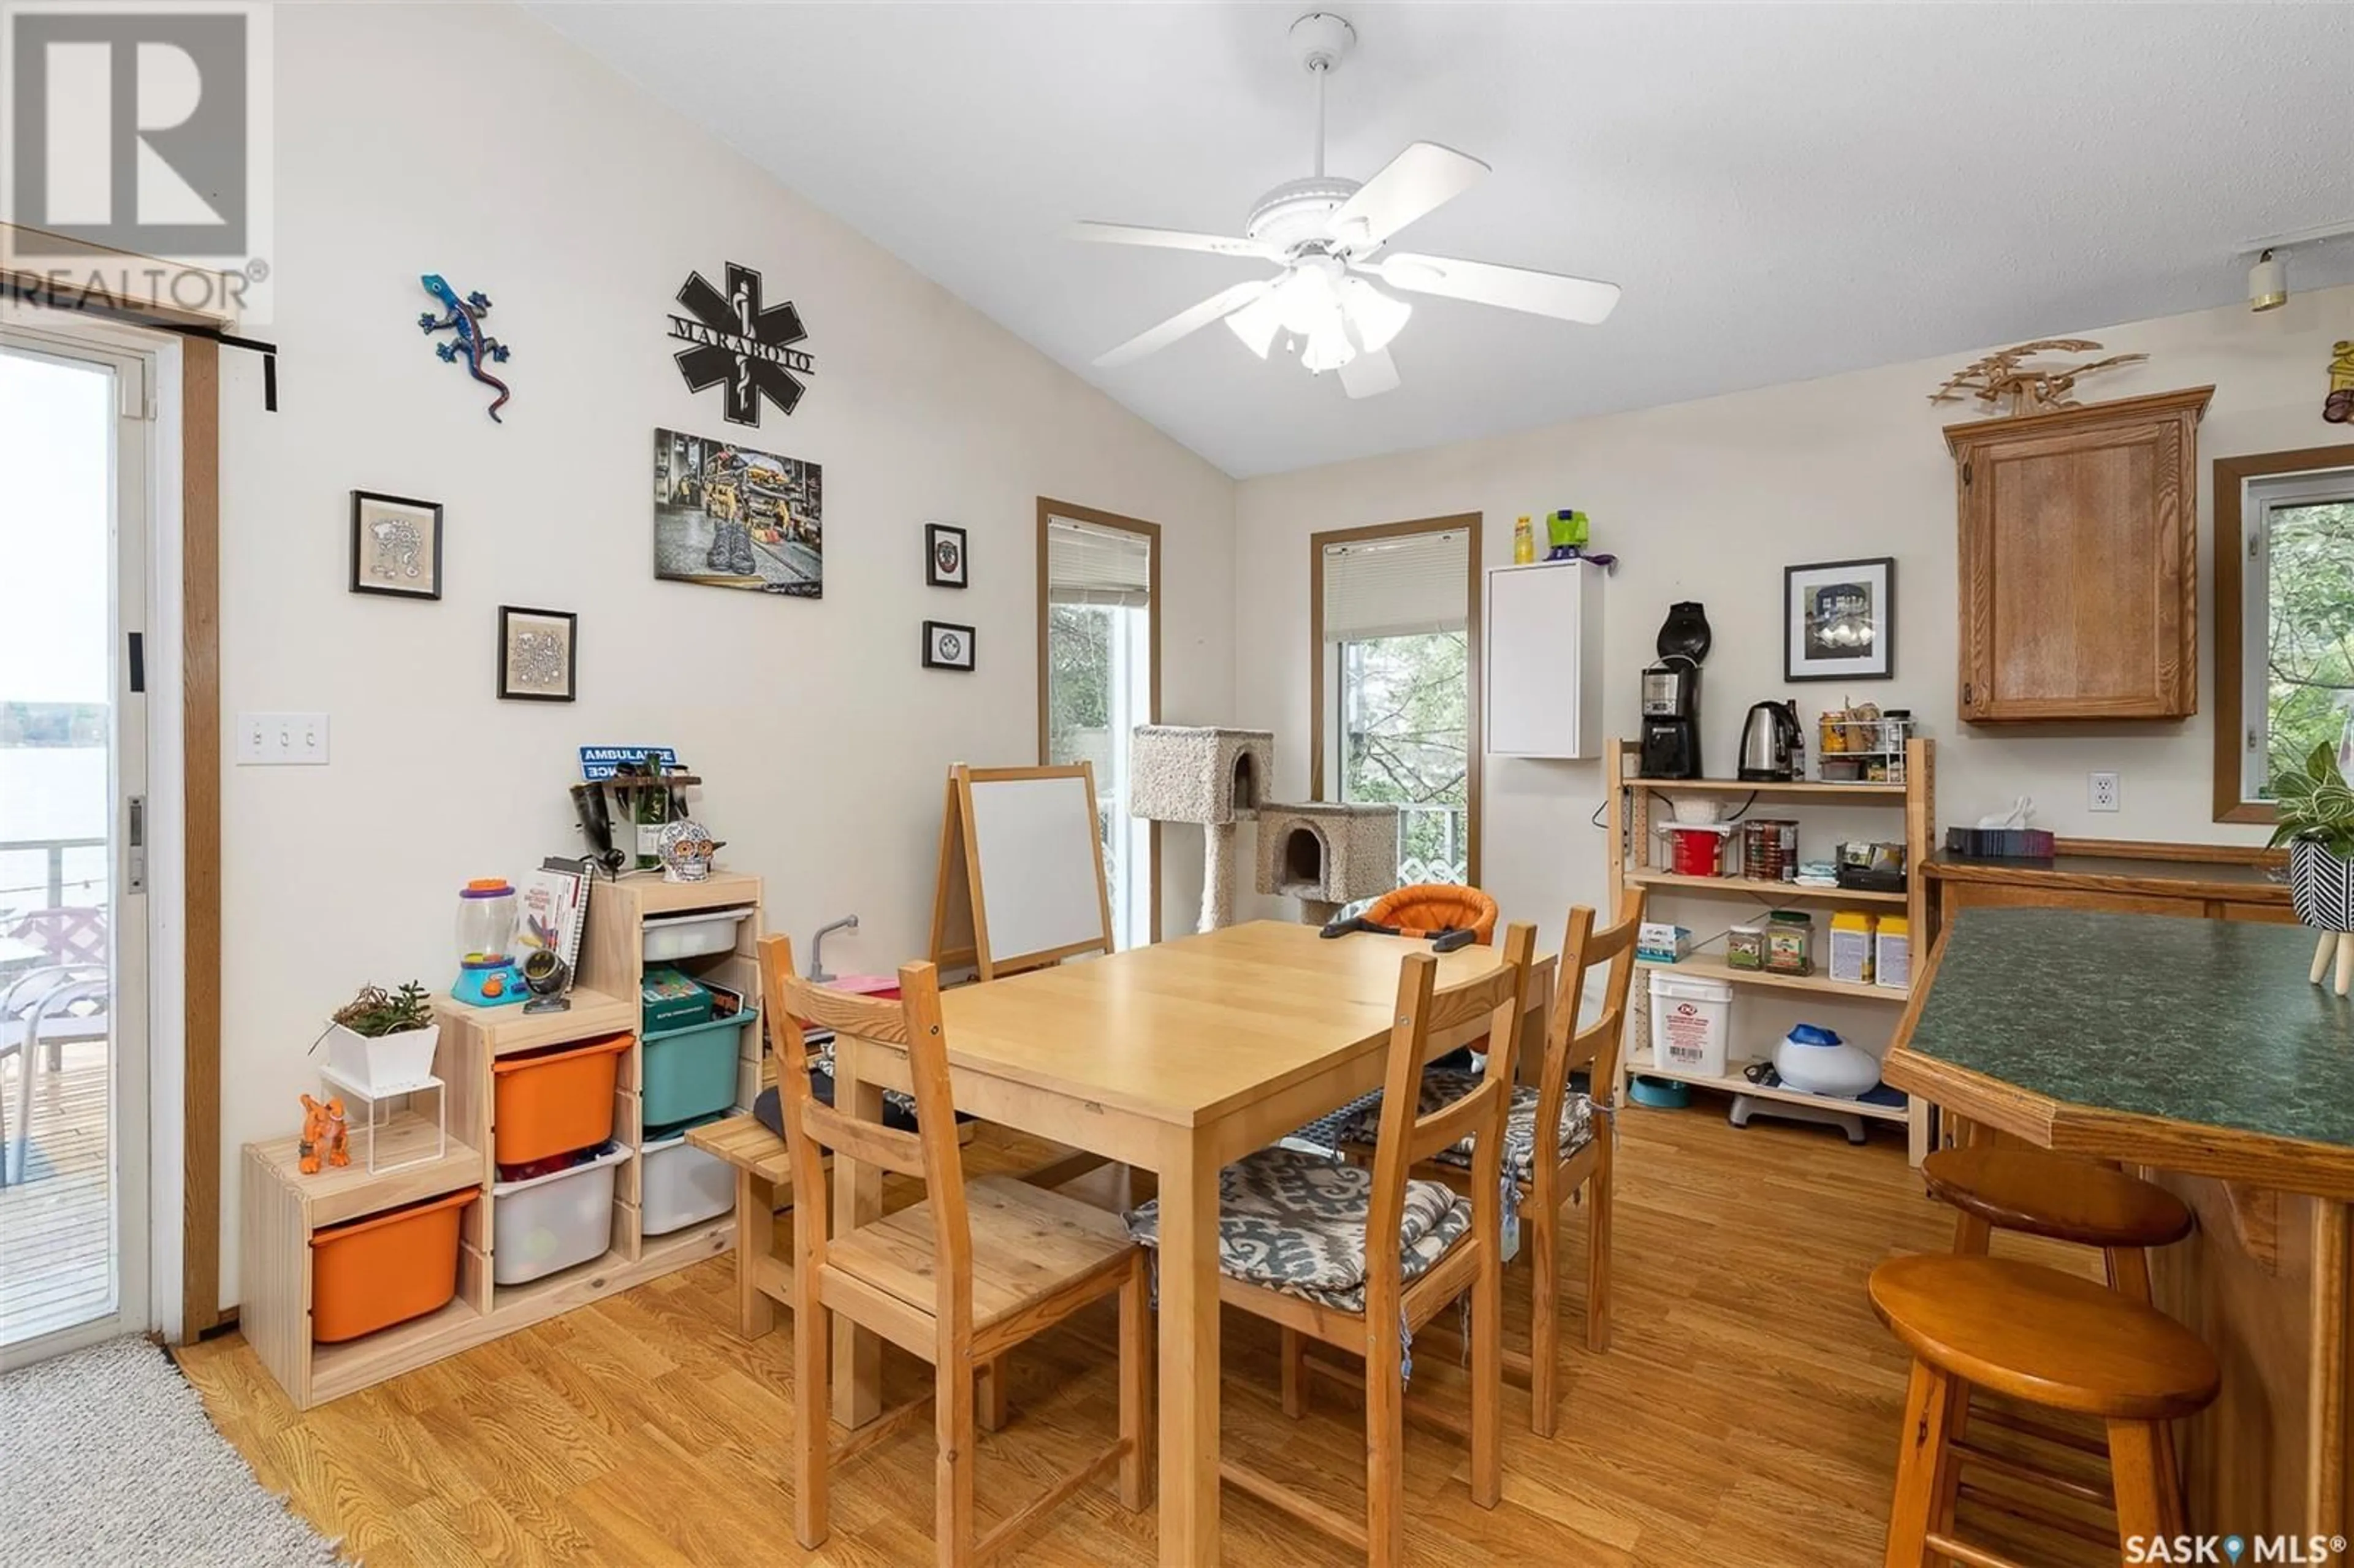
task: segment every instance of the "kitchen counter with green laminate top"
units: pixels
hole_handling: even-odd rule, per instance
[[[2199,1220],[2190,1239],[2149,1255],[2158,1305],[2190,1326],[2215,1349],[2226,1373],[2217,1404],[2186,1425],[2181,1452],[2192,1531],[2348,1533],[2354,1451],[2349,1430],[2354,1269],[2354,1001],[2309,982],[2317,934],[2300,927],[2169,915],[1988,906],[1960,908],[1928,955],[1883,1067],[1885,1082],[1928,1101],[1974,1142],[1998,1133],[2051,1150],[2135,1167],[2184,1198]]]
[[[2024,1097],[2094,1111],[2205,1127],[2279,1146],[2267,1158],[2315,1161],[2315,1186],[2278,1181],[2289,1190],[2354,1195],[2354,1001],[2307,982],[2316,935],[2304,927],[2145,915],[1990,907],[1963,910],[1948,931],[1890,1062],[1889,1082],[1935,1097],[1956,1069],[2011,1086]]]

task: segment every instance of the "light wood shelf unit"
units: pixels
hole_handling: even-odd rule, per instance
[[[598,884],[591,891],[578,985],[568,1012],[530,1014],[518,1005],[477,1009],[437,995],[432,1005],[441,1030],[433,1069],[447,1086],[448,1151],[440,1159],[371,1176],[357,1147],[353,1166],[302,1175],[293,1137],[244,1148],[240,1321],[257,1353],[299,1410],[339,1397],[726,1251],[734,1242],[733,1212],[656,1237],[642,1234],[639,1163],[642,1154],[641,1006],[642,923],[646,916],[749,907],[728,952],[673,961],[686,972],[740,991],[757,1006],[761,886],[758,877],[719,873],[704,884],[664,884],[649,874]],[[631,1152],[617,1170],[610,1245],[601,1256],[528,1283],[499,1287],[493,1278],[497,1240],[490,1188],[497,1181],[493,1063],[517,1053],[624,1034],[632,1039],[618,1065],[613,1137]],[[439,1310],[339,1345],[313,1343],[311,1238],[315,1230],[471,1187],[482,1196],[462,1212],[457,1297]],[[386,1160],[405,1158],[434,1140],[435,1124],[404,1103],[378,1133]],[[738,1091],[773,1078],[756,1028],[744,1032]]]
[[[1615,739],[1606,748],[1609,892],[1614,908],[1628,887],[1643,886],[1652,896],[1649,918],[1665,921],[1664,901],[1688,896],[1744,898],[1767,908],[1801,905],[1905,914],[1915,967],[1925,956],[1932,894],[1924,868],[1935,846],[1935,746],[1917,736],[1906,743],[1904,780],[1896,783],[1797,780],[1780,783],[1728,779],[1652,779],[1640,777],[1638,746]],[[1908,879],[1904,892],[1808,887],[1743,877],[1707,877],[1676,874],[1654,863],[1654,794],[1670,797],[1705,795],[1738,801],[1750,796],[1810,808],[1902,808]],[[1929,1148],[1928,1107],[1916,1097],[1906,1109],[1833,1099],[1785,1087],[1765,1088],[1748,1082],[1740,1070],[1750,1058],[1730,1060],[1724,1075],[1701,1075],[1658,1067],[1651,1055],[1648,984],[1638,982],[1631,1005],[1629,1049],[1623,1054],[1616,1088],[1622,1105],[1628,1075],[1666,1078],[1730,1094],[1835,1108],[1907,1126],[1912,1160],[1917,1164]],[[1863,1001],[1905,1001],[1909,990],[1833,980],[1821,972],[1803,977],[1731,969],[1720,954],[1701,953],[1672,965],[1642,966],[1745,987]]]

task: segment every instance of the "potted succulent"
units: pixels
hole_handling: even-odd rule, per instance
[[[440,1032],[423,986],[411,980],[391,992],[373,984],[364,987],[351,1002],[337,1011],[323,1038],[328,1045],[328,1069],[370,1098],[422,1087],[431,1073]]]
[[[2278,821],[2270,842],[2290,846],[2289,883],[2294,909],[2300,921],[2324,932],[2310,977],[2317,985],[2334,965],[2336,991],[2346,995],[2354,978],[2354,792],[2338,766],[2335,747],[2327,743],[2317,746],[2301,768],[2284,774],[2274,783]]]

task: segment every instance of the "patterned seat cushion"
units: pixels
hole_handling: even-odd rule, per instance
[[[1539,1094],[1536,1087],[1514,1085],[1503,1146],[1503,1170],[1516,1182],[1528,1182],[1532,1177]],[[1428,1115],[1478,1087],[1479,1073],[1435,1065],[1423,1075],[1417,1115]],[[1572,1092],[1565,1096],[1559,1131],[1558,1159],[1568,1159],[1594,1138],[1594,1105],[1588,1095]],[[1378,1099],[1357,1113],[1342,1134],[1346,1142],[1369,1145],[1377,1141],[1382,1108]],[[1469,1136],[1433,1157],[1437,1162],[1469,1169],[1474,1140]]]
[[[1372,1187],[1371,1171],[1279,1146],[1260,1150],[1221,1171],[1220,1262],[1223,1272],[1238,1279],[1291,1294],[1345,1311],[1363,1312],[1365,1303],[1367,1225]],[[1428,1269],[1469,1229],[1471,1204],[1440,1182],[1415,1180],[1407,1183],[1400,1231],[1402,1276],[1410,1281]],[[1157,1199],[1129,1215],[1129,1233],[1142,1245],[1158,1246]]]

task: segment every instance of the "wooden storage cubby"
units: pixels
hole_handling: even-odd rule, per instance
[[[598,884],[589,899],[588,929],[579,958],[581,983],[619,998],[639,999],[646,961],[642,956],[645,920],[709,911],[748,909],[751,913],[737,926],[733,948],[723,953],[654,961],[658,967],[673,967],[698,981],[717,984],[742,994],[748,1008],[761,1005],[758,945],[763,931],[759,877],[720,870],[700,884],[668,884],[649,874]],[[749,1110],[758,1093],[776,1080],[765,1046],[765,1025],[739,1032],[737,1109]],[[626,1181],[633,1202],[637,1192],[633,1162]]]

